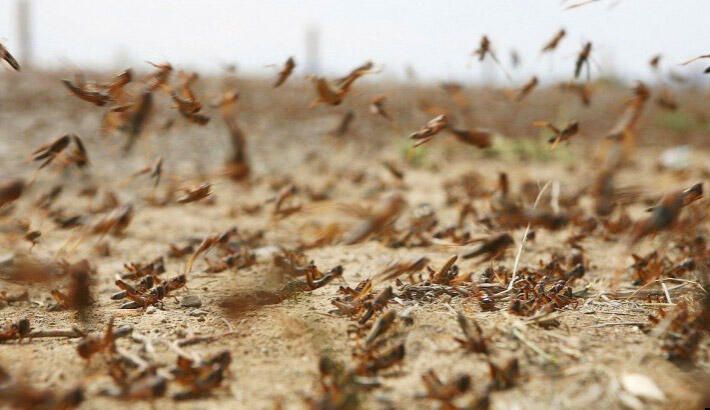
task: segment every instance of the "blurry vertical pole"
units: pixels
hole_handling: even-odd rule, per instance
[[[20,59],[20,63],[23,69],[29,69],[32,65],[32,33],[30,7],[30,0],[17,0],[17,17],[16,22],[18,43]]]
[[[318,27],[314,26],[311,26],[306,29],[305,41],[306,53],[305,69],[307,74],[318,75],[320,70],[320,51],[319,49],[320,35]]]

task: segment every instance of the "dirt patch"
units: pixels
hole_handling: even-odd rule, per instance
[[[665,144],[656,108],[645,116],[638,133],[644,137],[628,162],[614,172],[614,212],[598,217],[593,185],[602,167],[593,155],[603,143],[602,131],[610,121],[602,101],[588,108],[574,106],[584,134],[552,150],[526,119],[551,117],[563,98],[556,90],[540,90],[539,105],[524,105],[510,118],[492,90],[474,90],[473,101],[489,98],[490,107],[476,106],[471,121],[497,129],[492,148],[482,151],[442,134],[417,151],[405,137],[431,119],[416,110],[414,96],[436,95],[446,104],[452,103],[433,89],[388,85],[393,123],[367,113],[370,85],[345,108],[306,110],[305,86],[295,85],[275,91],[258,81],[238,80],[243,97],[241,117],[253,175],[240,183],[218,175],[230,149],[228,132],[216,113],[206,128],[187,122],[169,107],[169,96],[158,96],[159,108],[131,153],[121,154],[122,135],[98,136],[100,114],[88,104],[24,79],[9,87],[0,111],[0,156],[6,176],[35,181],[0,218],[0,288],[6,296],[28,291],[27,299],[1,303],[2,327],[27,317],[33,330],[72,329],[101,332],[112,317],[116,327],[130,326],[133,334],[116,340],[119,353],[138,358],[169,380],[164,397],[130,401],[131,405],[212,408],[303,408],[324,398],[318,361],[325,357],[345,365],[367,388],[325,377],[323,382],[365,408],[432,408],[422,377],[432,368],[444,383],[468,374],[469,383],[460,395],[451,393],[456,406],[472,405],[487,396],[491,408],[536,408],[623,407],[688,408],[699,405],[707,389],[709,340],[703,327],[686,360],[669,360],[669,344],[693,338],[671,319],[687,305],[689,327],[707,293],[703,275],[708,275],[707,199],[697,200],[683,209],[677,225],[629,245],[634,225],[662,195],[707,181],[710,152],[699,143],[684,171],[659,169],[656,162]],[[102,394],[117,385],[108,374],[110,352],[100,352],[87,361],[77,354],[78,337],[35,338],[0,343],[0,365],[16,380],[60,392],[81,384],[86,396],[81,408],[118,408],[126,403]],[[124,263],[145,263],[164,256],[165,279],[184,273],[191,253],[171,258],[171,246],[198,245],[205,238],[234,228],[239,233],[197,258],[185,285],[147,308],[119,309],[128,299],[114,300],[116,275],[127,272]],[[69,277],[26,286],[7,267],[21,258],[91,262],[92,300],[83,320],[71,308],[51,310],[51,289],[68,290]],[[232,354],[222,382],[203,398],[175,402],[171,396],[183,389],[170,371],[181,354],[198,362],[226,349]],[[341,289],[381,275],[386,266],[423,259],[428,261],[409,272],[374,283],[372,296],[392,285],[394,296],[363,325],[357,323],[369,306],[351,316],[337,310],[332,300],[347,300]],[[51,165],[35,174],[36,164],[25,160],[36,147],[67,131],[83,137],[92,165],[82,170]],[[528,221],[535,222],[518,262],[521,278],[536,284],[526,291],[558,295],[526,311],[512,307],[525,289],[506,292]],[[342,239],[374,215],[393,193],[402,199],[403,208],[373,225],[393,224],[347,246]],[[528,211],[544,185],[537,210],[568,218],[559,228],[526,216],[521,223],[506,224],[500,217],[506,200]],[[134,215],[124,230],[104,236],[88,229],[117,207],[131,203]],[[489,354],[468,352],[455,340],[462,337],[457,311],[480,326]],[[192,203],[155,205],[174,188],[198,185],[209,181],[213,195]],[[380,339],[382,347],[371,351],[364,343],[374,323],[389,309],[397,313],[393,324]],[[503,251],[465,260],[464,255],[501,233],[508,233],[514,242]],[[635,392],[623,383],[627,374],[641,374],[663,393],[661,399]],[[641,284],[632,254],[645,258],[655,249],[660,272]],[[346,137],[326,136],[347,108],[357,108],[356,119]],[[404,357],[378,371],[363,370],[387,350],[402,345]],[[148,175],[132,176],[160,156],[164,159],[164,176],[156,189]],[[310,286],[303,271],[312,261],[316,281],[338,266],[344,271],[322,287]],[[455,254],[458,279],[434,281],[434,274]],[[490,364],[516,359],[519,372],[500,370],[503,382],[492,378]],[[562,283],[569,290],[550,290],[579,261],[585,273]],[[294,209],[279,216],[273,209],[288,185],[295,189],[285,206]],[[58,185],[63,189],[54,202],[43,208],[38,199]],[[222,79],[205,79],[205,96],[221,88]],[[64,229],[59,220],[78,215],[84,225]],[[294,251],[296,271],[274,260]],[[510,185],[508,198],[501,198],[500,173],[506,173]],[[23,239],[29,229],[42,232],[35,246]],[[231,254],[236,261],[220,270],[215,267]],[[458,223],[465,203],[474,209]],[[485,295],[493,297],[491,309],[483,310]],[[694,265],[673,271],[689,257]],[[172,128],[163,129],[165,118],[176,121]],[[457,236],[442,234],[450,226]],[[629,91],[612,89],[617,97]]]

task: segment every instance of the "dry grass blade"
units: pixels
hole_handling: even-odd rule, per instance
[[[528,224],[525,229],[514,261],[512,276],[510,281],[505,292],[510,292],[518,278],[518,270],[521,256],[530,231],[530,224]],[[546,189],[550,185],[551,181],[548,181],[540,190],[537,196],[533,205],[532,209],[536,208]]]

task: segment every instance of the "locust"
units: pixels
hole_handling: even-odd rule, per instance
[[[365,75],[378,72],[371,61],[366,63],[352,70],[348,75],[336,80],[333,84],[323,77],[313,77],[312,80],[317,92],[318,96],[310,106],[313,107],[323,103],[334,106],[340,105],[356,80]]]
[[[20,71],[20,65],[17,61],[7,49],[4,45],[0,43],[0,59],[2,59],[6,61],[14,70],[19,71]]]
[[[475,249],[463,255],[462,258],[467,259],[485,255],[485,260],[493,259],[501,255],[508,248],[515,243],[511,235],[507,233],[497,235],[493,236],[483,241],[481,245]]]
[[[363,241],[372,235],[378,233],[391,229],[391,225],[400,215],[407,203],[399,193],[393,193],[383,198],[366,218],[344,235],[343,243],[350,245]]]
[[[15,201],[21,197],[25,188],[25,183],[23,179],[19,178],[14,178],[12,179],[8,179],[0,182],[0,208]]]
[[[30,336],[31,327],[29,319],[23,318],[14,323],[12,323],[5,328],[0,331],[0,342],[17,339],[20,341],[24,338]]]
[[[484,336],[482,330],[476,321],[470,321],[462,312],[457,312],[457,321],[462,331],[464,338],[454,338],[465,350],[471,352],[488,354],[488,347]]]
[[[559,45],[561,41],[566,35],[566,30],[563,28],[561,28],[543,47],[541,50],[541,53],[545,53],[554,51]]]
[[[69,80],[63,78],[62,83],[72,94],[81,99],[100,107],[105,105],[112,101],[111,95],[100,90],[90,89],[86,84],[78,85],[73,83]]]
[[[589,60],[592,49],[592,42],[586,42],[583,47],[578,54],[575,62],[574,77],[576,80],[580,76],[582,69],[586,66],[588,74],[590,69],[590,64]]]
[[[548,139],[548,143],[551,144],[551,148],[554,149],[559,143],[564,142],[570,140],[574,136],[578,134],[579,130],[579,121],[573,121],[569,123],[563,128],[559,128],[555,126],[551,123],[547,121],[536,121],[533,125],[537,127],[544,127],[548,129],[553,132],[553,135]]]
[[[630,240],[632,244],[637,242],[644,237],[670,227],[677,221],[682,208],[702,198],[703,194],[703,187],[702,183],[698,183],[689,188],[664,195],[661,199],[658,204],[651,209],[651,214],[649,217],[639,220],[632,228]]]
[[[204,199],[208,197],[212,194],[212,185],[209,183],[203,183],[198,186],[184,189],[184,194],[176,199],[178,203],[183,204],[194,202]]]
[[[39,169],[42,169],[54,161],[58,155],[68,147],[71,141],[71,135],[63,135],[55,140],[36,149],[32,154],[32,158],[35,162],[45,160],[40,164]]]
[[[440,115],[430,120],[422,129],[421,129],[409,135],[409,139],[417,141],[414,145],[415,147],[423,144],[430,141],[432,137],[448,127],[449,123],[446,115]]]
[[[526,98],[538,85],[539,81],[537,76],[534,76],[520,88],[515,98],[516,101],[519,102]]]
[[[384,105],[387,97],[383,95],[379,95],[371,100],[369,108],[371,113],[382,117],[389,121],[393,121],[391,117],[387,112]]]
[[[289,57],[279,72],[276,80],[273,86],[274,88],[278,88],[280,86],[285,83],[292,73],[296,65],[295,61],[293,57]]]

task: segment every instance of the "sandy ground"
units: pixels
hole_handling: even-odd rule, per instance
[[[508,172],[513,192],[518,192],[524,181],[558,181],[562,196],[589,184],[595,174],[590,155],[595,144],[564,146],[552,158],[521,160],[513,154],[490,158],[447,137],[433,143],[423,164],[406,163],[402,155],[407,130],[375,145],[323,136],[334,120],[273,121],[248,112],[245,119],[254,176],[251,183],[237,183],[215,174],[225,157],[224,130],[214,123],[204,130],[181,123],[167,133],[150,132],[129,156],[121,158],[116,138],[95,136],[99,115],[90,106],[75,102],[58,92],[41,108],[35,99],[0,116],[0,154],[7,175],[30,178],[36,166],[26,160],[32,149],[60,133],[72,131],[85,137],[93,165],[86,172],[49,168],[40,172],[13,212],[0,218],[6,228],[0,235],[0,252],[5,258],[30,252],[30,244],[10,228],[18,219],[43,232],[31,255],[75,261],[87,258],[97,270],[92,278],[95,303],[84,323],[71,311],[49,311],[51,289],[63,283],[23,285],[0,279],[0,289],[12,295],[27,289],[30,300],[0,305],[1,325],[28,317],[33,329],[82,328],[100,332],[111,317],[151,341],[151,352],[137,338],[119,338],[117,347],[167,371],[179,355],[169,343],[194,336],[215,336],[208,340],[181,348],[186,355],[203,358],[226,349],[233,357],[224,381],[209,397],[177,403],[169,397],[181,388],[172,382],[165,397],[149,401],[129,401],[132,408],[305,408],[304,398],[320,396],[318,361],[323,354],[350,364],[358,343],[352,333],[357,321],[332,312],[339,286],[353,286],[397,260],[427,257],[435,270],[452,256],[473,248],[441,245],[392,248],[374,239],[353,245],[329,244],[304,252],[322,272],[341,264],[344,276],[323,287],[236,315],[225,310],[221,303],[236,293],[277,288],[281,283],[272,260],[275,247],[291,248],[314,237],[315,228],[336,222],[346,231],[360,220],[346,207],[371,206],[388,192],[399,191],[409,205],[395,226],[405,226],[414,211],[426,203],[434,209],[441,227],[455,223],[458,208],[447,204],[443,183],[465,172],[480,172],[485,189],[494,189],[498,172]],[[401,363],[379,373],[380,387],[360,395],[363,408],[433,408],[437,402],[417,397],[426,392],[420,376],[432,368],[445,381],[463,373],[471,376],[471,389],[454,402],[461,406],[482,395],[490,379],[486,356],[463,351],[453,338],[462,336],[454,312],[461,311],[480,324],[495,358],[517,357],[521,371],[512,388],[490,393],[491,409],[624,408],[622,376],[634,373],[645,375],[663,391],[664,401],[641,400],[644,408],[692,408],[700,404],[710,369],[708,337],[703,338],[692,361],[678,364],[667,359],[660,339],[643,330],[666,301],[665,297],[614,297],[612,290],[636,289],[626,268],[633,262],[621,234],[603,238],[597,234],[582,241],[588,266],[584,276],[574,283],[573,291],[588,290],[572,304],[552,314],[560,324],[547,329],[528,317],[513,315],[500,300],[495,311],[483,312],[475,297],[441,295],[419,300],[395,299],[388,308],[412,316],[412,324],[397,321],[398,339],[404,342],[407,354]],[[149,309],[118,309],[122,302],[109,299],[118,290],[113,282],[126,262],[146,262],[165,255],[167,278],[184,271],[187,259],[167,257],[169,245],[222,232],[235,225],[243,235],[264,232],[255,249],[258,261],[249,267],[208,274],[205,258],[198,258],[185,286]],[[40,388],[67,389],[78,384],[86,387],[86,400],[80,408],[119,408],[128,403],[98,393],[111,384],[103,352],[88,362],[76,354],[77,338],[37,338],[0,344],[0,365],[12,375]],[[82,235],[82,229],[62,230],[31,203],[57,183],[65,189],[53,207],[79,214],[100,203],[104,192],[113,191],[122,203],[134,203],[135,217],[121,236]],[[656,170],[655,163],[663,146],[646,143],[635,153],[635,164],[618,172],[619,185],[637,187],[650,198],[701,181],[707,185],[710,151],[702,147],[693,151],[691,167],[684,174]],[[556,231],[535,228],[536,238],[525,245],[519,266],[534,267],[549,261],[552,254],[571,251],[565,240],[579,228],[566,228]],[[213,199],[182,205],[152,206],[143,199],[151,193],[162,195],[173,180],[181,187],[206,180],[213,184]],[[300,188],[301,211],[280,220],[271,214],[278,180],[288,180]],[[458,260],[460,272],[472,272],[476,278],[489,266],[511,268],[525,228],[507,229],[517,243],[499,261]],[[642,255],[655,248],[676,261],[680,252],[674,247],[683,234],[670,232],[643,241],[634,252]],[[147,177],[129,178],[158,155],[165,156],[167,175],[155,192]],[[687,283],[672,292],[672,302],[697,301],[702,293],[695,284]],[[303,188],[330,186],[329,198],[315,203],[304,194]],[[474,237],[486,237],[496,232],[471,219],[466,226]],[[380,164],[382,159],[395,160],[405,173],[400,182]],[[202,300],[199,308],[180,306],[180,301],[191,294]],[[96,197],[79,197],[78,192],[89,185],[99,187]],[[643,216],[643,202],[628,207],[633,219]],[[489,200],[481,197],[472,204],[485,215]],[[346,170],[364,171],[364,182],[354,182]],[[108,242],[110,256],[97,255],[95,245]],[[682,277],[697,284],[701,268]],[[249,214],[244,207],[263,203],[261,210]],[[708,234],[707,219],[695,229]],[[377,285],[375,291],[395,284],[391,281]],[[708,207],[706,198],[693,206]],[[658,282],[646,289],[662,290]],[[589,197],[581,202],[589,210]]]

